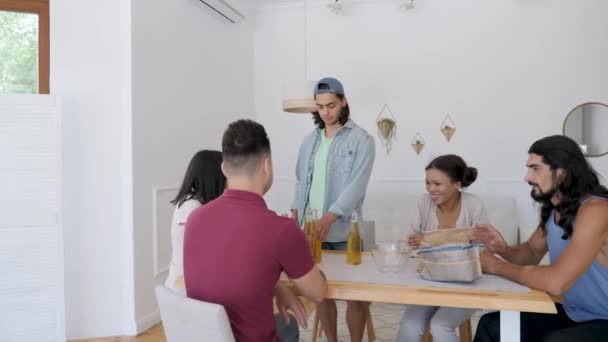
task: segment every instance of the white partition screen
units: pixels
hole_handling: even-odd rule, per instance
[[[0,341],[65,341],[62,222],[61,217],[61,124],[59,103],[55,97],[46,95],[12,95],[0,97],[0,273]]]

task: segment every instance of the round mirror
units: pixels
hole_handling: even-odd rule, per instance
[[[592,157],[602,156],[608,153],[608,134],[605,133],[608,129],[608,105],[594,102],[588,102],[580,105],[571,110],[564,121],[563,128],[563,135],[570,137],[578,143],[581,147],[585,156]]]

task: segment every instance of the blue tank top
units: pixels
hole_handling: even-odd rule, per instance
[[[568,317],[574,321],[578,322],[582,322],[599,319],[608,320],[608,268],[603,266],[598,262],[595,259],[586,272],[576,281],[572,287],[565,292],[562,304]],[[553,264],[561,254],[566,247],[571,243],[571,236],[565,240],[561,238],[564,232],[562,228],[555,223],[555,210],[552,210],[546,226],[548,247],[549,251],[551,264]]]

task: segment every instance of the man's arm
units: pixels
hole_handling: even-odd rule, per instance
[[[319,240],[324,241],[328,233],[331,226],[338,218],[336,215],[328,211],[318,220],[318,236]]]
[[[317,303],[321,302],[324,299],[326,290],[326,282],[319,269],[315,263],[310,251],[309,244],[304,234],[293,220],[286,220],[286,224],[281,230],[279,238],[277,242],[277,258],[286,274],[294,285],[296,290],[308,299]]]
[[[545,266],[523,266],[500,260],[487,252],[482,253],[482,266],[486,272],[498,275],[519,283],[548,293],[554,296],[560,296],[570,288],[574,283],[589,267],[597,257],[603,244],[608,238],[608,205],[607,201],[591,199],[578,210],[576,223],[571,237],[572,241],[564,250],[553,265]]]
[[[288,310],[291,310],[293,314],[298,322],[302,327],[307,328],[307,317],[306,310],[301,300],[297,297],[293,291],[280,281],[275,285],[275,303],[278,310],[281,315],[286,323],[289,323],[290,317]]]
[[[498,230],[489,224],[482,224],[477,226],[473,238],[474,241],[483,243],[487,249],[491,252],[499,255],[506,260],[512,263],[522,265],[537,265],[544,256],[548,249],[546,239],[541,229],[537,228],[536,230],[526,242],[513,246],[508,246],[506,242]]]
[[[311,270],[303,276],[299,278],[295,279],[290,278],[291,283],[292,282],[298,293],[310,300],[316,303],[319,303],[325,299],[325,295],[327,290],[327,283],[325,277],[319,269],[316,264],[315,264]]]
[[[302,167],[301,163],[301,159],[303,151],[303,144],[306,142],[302,142],[299,151],[295,169],[295,173],[296,179],[294,189],[294,195],[291,206],[291,210],[292,216],[299,224],[298,217],[298,203],[300,195],[299,190],[302,172],[300,169]]]
[[[513,246],[508,247],[503,253],[499,253],[499,255],[510,262],[521,265],[538,265],[548,251],[546,236],[539,227],[538,227],[526,242]]]

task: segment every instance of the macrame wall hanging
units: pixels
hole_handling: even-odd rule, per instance
[[[448,113],[445,118],[441,125],[440,129],[442,133],[448,142],[450,141],[456,130],[456,125]]]
[[[396,136],[396,130],[397,126],[395,117],[387,104],[385,104],[382,108],[377,118],[376,122],[378,129],[378,134],[381,141],[385,149],[387,154],[391,151],[392,147],[392,143]]]
[[[417,133],[411,143],[412,148],[413,148],[417,155],[419,155],[425,145],[425,142],[423,138],[420,134],[421,133]]]

